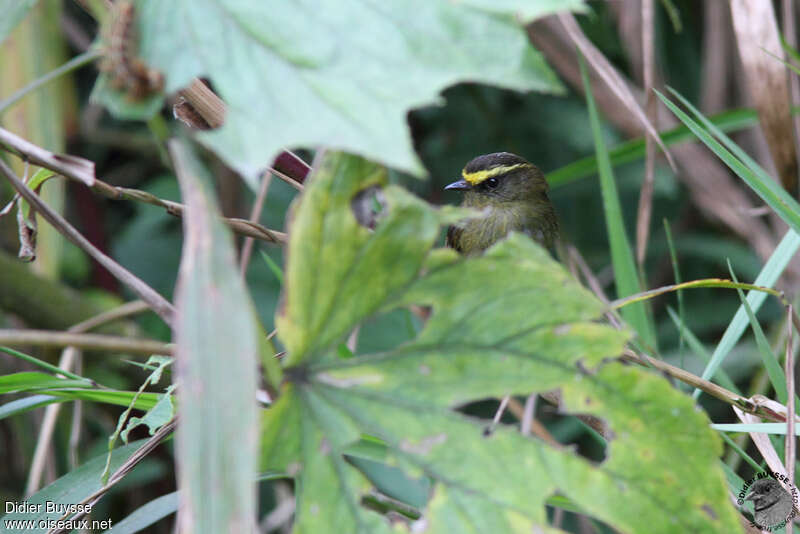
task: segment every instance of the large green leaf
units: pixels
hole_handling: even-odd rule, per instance
[[[177,290],[175,323],[176,363],[180,416],[177,434],[178,486],[182,494],[180,523],[187,532],[252,532],[256,510],[254,477],[258,432],[258,414],[255,400],[257,387],[258,327],[255,323],[252,303],[237,268],[231,234],[219,219],[210,178],[185,142],[175,140],[170,143],[170,150],[186,207],[184,218],[184,242]]]
[[[558,491],[580,510],[614,525],[620,532],[740,532],[735,512],[728,502],[723,476],[716,463],[721,447],[704,414],[659,376],[603,360],[621,352],[628,335],[597,321],[604,308],[540,247],[516,233],[480,257],[462,258],[450,249],[431,249],[437,225],[446,224],[455,215],[449,210],[438,210],[393,187],[383,188],[383,214],[373,232],[359,226],[351,206],[362,184],[379,183],[381,174],[375,166],[350,155],[328,154],[320,163],[294,212],[284,309],[276,325],[287,350],[284,387],[275,405],[266,411],[262,442],[262,469],[286,473],[297,478],[296,533],[322,532],[335,524],[338,532],[389,532],[388,523],[359,503],[371,485],[344,457],[364,433],[384,441],[390,462],[416,477],[424,474],[435,482],[419,527],[427,533],[459,532],[528,533],[535,527],[548,529],[544,503]],[[561,388],[565,410],[601,416],[609,426],[608,458],[596,465],[566,449],[556,448],[502,426],[488,438],[483,436],[484,425],[452,409],[478,399]],[[370,315],[413,304],[429,307],[431,316],[416,339],[384,352],[339,359],[336,349],[352,328]]]
[[[542,57],[529,43],[523,23],[549,12],[580,8],[582,1],[526,0],[475,0],[456,2],[450,0],[372,1],[354,0],[307,0],[299,2],[265,2],[258,0],[140,0],[141,52],[147,63],[165,72],[167,92],[186,86],[194,76],[206,76],[228,105],[225,126],[200,137],[231,165],[252,181],[282,147],[321,145],[352,150],[399,168],[419,173],[423,170],[414,153],[405,118],[411,108],[439,102],[439,91],[460,81],[478,81],[513,89],[560,92],[563,88]]]

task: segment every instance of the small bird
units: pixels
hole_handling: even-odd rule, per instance
[[[782,487],[778,481],[772,478],[765,478],[756,480],[745,499],[753,501],[754,507],[754,519],[756,524],[760,527],[771,527],[779,524],[787,520],[793,509],[793,500],[791,495]]]
[[[462,206],[480,210],[482,215],[464,221],[448,229],[446,244],[465,255],[474,255],[480,253],[513,231],[525,233],[547,249],[553,246],[559,234],[557,217],[548,196],[549,187],[542,172],[535,166],[520,156],[505,151],[476,157],[464,167],[461,179],[448,185],[443,189],[465,191]]]

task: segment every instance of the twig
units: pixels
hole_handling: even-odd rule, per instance
[[[675,169],[675,164],[670,153],[659,137],[657,132],[643,111],[624,81],[607,59],[588,39],[583,33],[572,14],[560,12],[557,16],[572,41],[615,95],[640,122],[645,129],[656,141],[664,153],[671,167]]]
[[[511,395],[505,395],[502,399],[490,425],[484,430],[484,436],[488,436],[492,434],[504,412],[509,401]]]
[[[169,214],[179,217],[183,216],[184,208],[183,204],[163,199],[144,191],[110,185],[97,179],[93,190],[109,198],[116,200],[131,200],[146,203],[164,208]],[[239,234],[263,241],[278,244],[284,244],[288,239],[285,233],[269,229],[255,222],[237,218],[227,218],[221,217],[221,221],[227,225],[233,231]]]
[[[73,409],[72,413],[70,434],[68,444],[68,458],[70,472],[79,466],[78,449],[80,442],[81,426],[83,402],[77,398],[73,403]],[[75,371],[80,374],[82,371],[82,365],[83,357],[82,353],[78,353],[75,362]]]
[[[163,426],[137,450],[110,476],[107,484],[77,504],[89,504],[89,510],[103,497],[105,493],[120,481],[164,439],[176,428],[177,419],[174,418]],[[83,512],[73,515],[69,511],[58,520],[63,521],[68,518],[76,520],[84,516],[87,512]],[[54,528],[48,531],[48,534],[59,534],[65,530],[62,528]],[[84,510],[88,507],[82,507]]]
[[[530,435],[532,423],[533,422],[537,395],[536,393],[531,393],[526,400],[521,425],[521,434],[525,436]]]
[[[752,284],[736,282],[725,279],[713,278],[711,279],[701,279],[663,286],[658,288],[647,290],[612,301],[608,306],[612,309],[618,309],[631,304],[642,301],[677,290],[695,288],[711,288],[744,289],[750,291],[758,291],[766,293],[775,297],[780,300],[783,305],[788,304],[782,291],[767,287]]]
[[[785,438],[785,463],[789,480],[794,484],[796,448],[795,423],[795,387],[793,353],[793,336],[794,326],[791,319],[793,315],[793,307],[791,304],[787,307],[788,319],[788,334],[786,342],[785,365],[785,369],[787,392],[787,430]]]
[[[562,444],[556,440],[543,424],[542,424],[534,418],[529,420],[530,426],[530,433],[553,447],[559,449],[563,448]],[[520,404],[513,396],[509,400],[507,408],[519,421],[523,421],[525,416],[525,405]],[[545,392],[538,396],[557,407],[561,406],[560,397],[552,392]]]
[[[277,170],[273,167],[269,167],[269,171],[275,175],[279,178],[293,187],[297,190],[302,192],[304,189],[304,185],[287,175]]]
[[[268,171],[263,175],[259,191],[257,195],[249,218],[250,222],[255,223],[260,219],[266,199],[270,183],[273,175]],[[244,278],[246,274],[252,252],[254,241],[252,237],[246,237],[242,246],[239,263],[241,276]]]
[[[183,204],[162,199],[144,191],[111,185],[96,178],[94,174],[94,166],[93,162],[72,156],[54,154],[17,136],[6,130],[0,128],[0,144],[4,144],[26,161],[30,161],[42,167],[50,169],[68,178],[80,181],[105,197],[115,200],[132,200],[162,207],[169,213],[176,216],[182,216]],[[285,243],[287,239],[286,234],[268,229],[257,223],[236,218],[222,218],[223,222],[238,234],[273,243]]]
[[[25,492],[26,495],[30,495],[39,489],[47,455],[58,415],[62,406],[61,402],[47,406],[38,436],[35,448]],[[106,323],[148,310],[148,306],[143,301],[133,301],[76,324],[69,329],[70,333],[82,333],[100,326]],[[59,360],[58,367],[63,370],[69,372],[73,365],[81,356],[80,352],[74,346],[68,346],[63,350]],[[79,429],[79,417],[74,416],[70,440],[70,449],[73,449],[73,439],[77,440],[77,426]],[[80,412],[76,403],[74,414]]]
[[[188,87],[178,92],[186,101],[202,118],[207,123],[210,128],[218,128],[224,123],[226,111],[226,107],[224,102],[204,83],[199,78],[194,78]]]
[[[68,329],[69,332],[78,333],[87,332],[105,324],[111,322],[144,312],[151,308],[144,301],[138,300],[134,300],[121,305],[78,323]]]
[[[81,54],[37,79],[20,89],[4,100],[0,102],[0,115],[10,107],[29,93],[47,83],[100,57],[103,53],[98,49],[94,49]]]
[[[43,202],[33,191],[24,184],[4,162],[0,159],[0,171],[25,200],[61,233],[76,245],[87,253],[119,280],[126,285],[152,308],[167,324],[171,326],[174,309],[169,302],[139,278],[102,252],[93,245],[60,215]]]
[[[79,349],[142,354],[172,355],[173,345],[147,339],[140,339],[94,334],[83,334],[27,329],[23,330],[5,329],[0,329],[0,345],[12,346],[29,345],[48,347],[58,347],[73,346]]]
[[[0,144],[5,145],[22,158],[35,164],[52,170],[64,176],[81,182],[90,187],[94,185],[96,179],[95,177],[94,162],[82,158],[68,155],[56,154],[38,146],[0,127]]]
[[[678,176],[689,188],[693,201],[700,209],[704,216],[721,222],[747,241],[764,261],[774,252],[776,238],[764,221],[742,218],[736,207],[752,207],[754,203],[750,197],[731,176],[729,170],[711,153],[695,142],[672,147],[672,152],[684,170]],[[561,77],[579,93],[584,89],[570,38],[556,16],[542,18],[527,27],[529,38],[559,73]],[[595,92],[597,103],[606,118],[628,136],[642,136],[641,123],[632,116],[606,84],[598,83]],[[671,128],[677,124],[677,119],[665,115],[664,127]],[[642,91],[627,81],[630,90],[637,95]],[[665,108],[659,103],[659,111]]]
[[[578,249],[572,245],[569,245],[567,250],[570,257],[578,267],[593,293],[605,304],[610,307],[610,301],[604,292],[601,284],[590,268]],[[609,310],[605,315],[613,326],[617,329],[622,329],[622,324],[620,319],[616,314]]]
[[[647,367],[652,367],[670,376],[704,392],[746,413],[757,415],[765,419],[777,422],[785,422],[785,418],[760,403],[732,392],[712,382],[703,379],[687,371],[646,355],[637,353],[630,349],[626,349],[620,359]]]
[[[645,172],[639,198],[636,232],[637,259],[640,269],[643,268],[647,248],[652,210],[652,201],[654,186],[655,149],[654,138],[648,134],[645,138]],[[652,90],[654,81],[654,0],[642,0],[642,43],[644,88],[646,100],[646,116],[657,131],[657,103]]]

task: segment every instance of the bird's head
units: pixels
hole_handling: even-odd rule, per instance
[[[757,511],[767,507],[781,499],[786,493],[778,481],[771,478],[766,478],[755,481],[750,492],[746,495],[745,500],[753,501],[755,510]]]
[[[548,186],[543,174],[538,168],[523,158],[514,154],[506,152],[500,152],[479,156],[473,159],[464,167],[461,179],[446,186],[445,190],[460,190],[466,193],[465,198],[466,204],[476,204],[495,203],[525,200],[535,198],[548,191]],[[474,202],[469,202],[471,198]]]

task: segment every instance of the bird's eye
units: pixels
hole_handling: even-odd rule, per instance
[[[486,184],[488,188],[492,189],[497,187],[499,183],[498,179],[494,177],[491,177],[486,180]]]

